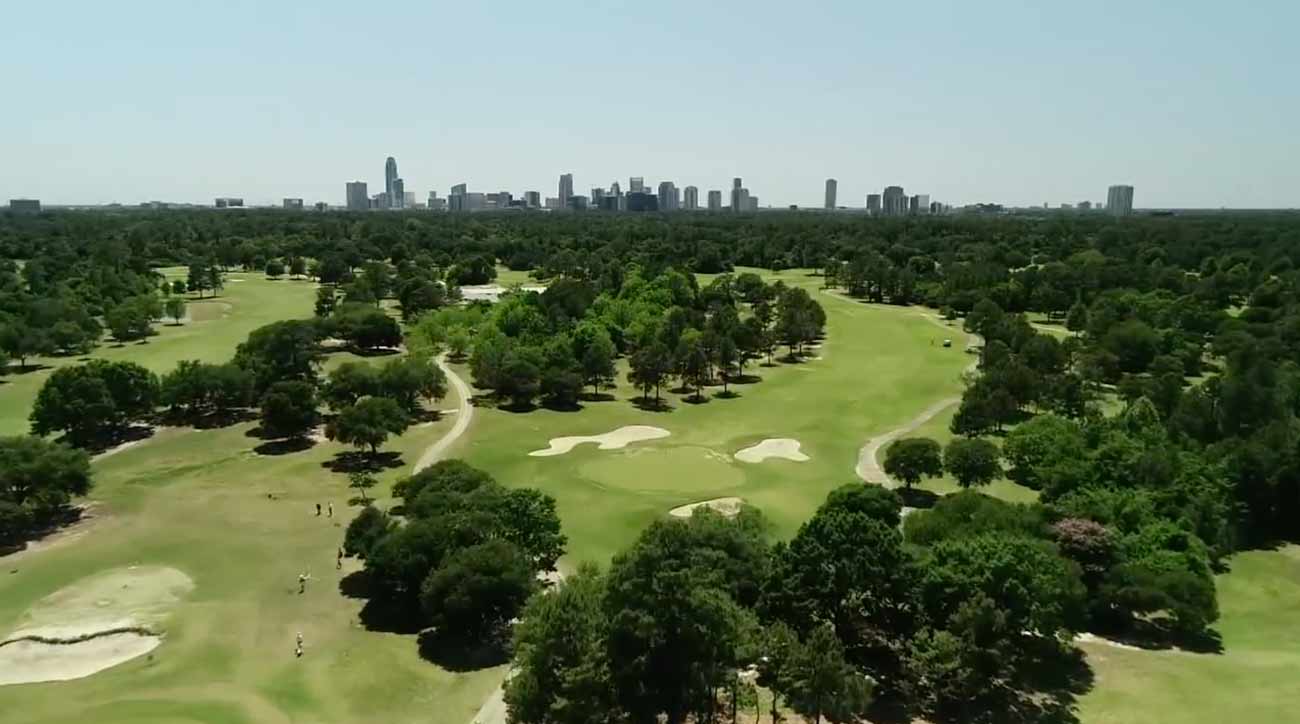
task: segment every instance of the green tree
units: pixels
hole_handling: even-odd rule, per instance
[[[371,488],[377,485],[378,481],[373,475],[365,471],[354,471],[349,474],[349,488],[357,491],[365,505],[369,504],[366,491]]]
[[[956,479],[962,488],[987,485],[1001,475],[1000,453],[996,445],[984,438],[955,438],[944,448],[943,459],[944,469]]]
[[[514,648],[517,673],[506,683],[504,697],[513,724],[611,724],[621,721],[607,656],[610,624],[604,608],[605,579],[593,564],[584,564],[553,591],[530,599],[514,631]]]
[[[341,364],[330,372],[329,376],[321,391],[322,397],[329,406],[336,411],[340,411],[355,404],[361,398],[379,394],[381,389],[380,374],[375,367],[365,362],[348,361]]]
[[[179,325],[186,314],[187,305],[184,299],[177,297],[170,297],[164,304],[164,309],[167,317],[171,318],[174,324]]]
[[[824,719],[834,723],[860,721],[871,701],[872,686],[869,680],[846,661],[843,647],[833,627],[825,623],[813,628],[805,642],[795,646],[783,669],[782,693],[796,712],[818,724]]]
[[[361,558],[366,558],[371,550],[379,541],[397,526],[387,514],[367,503],[355,518],[349,524],[345,533],[343,548],[347,554]]]
[[[277,258],[273,258],[266,262],[265,269],[266,276],[272,279],[278,279],[285,274],[285,265],[281,259]]]
[[[22,508],[39,519],[64,509],[73,497],[87,495],[92,485],[89,458],[85,453],[60,443],[50,442],[38,437],[0,437],[0,500]]]
[[[368,447],[372,455],[377,453],[378,447],[382,445],[390,435],[400,435],[409,427],[410,421],[406,411],[394,400],[383,397],[367,397],[341,411],[332,426],[333,438],[360,448]]]
[[[27,361],[30,357],[52,353],[54,349],[54,344],[46,330],[32,327],[21,321],[16,321],[0,324],[0,349],[7,353],[9,357],[19,360],[20,369],[27,370]]]
[[[158,400],[159,382],[153,373],[135,363],[94,360],[86,364],[59,368],[50,375],[38,393],[30,417],[34,432],[40,436],[63,430],[72,444],[83,447],[121,432],[130,424],[144,419],[153,412]]]
[[[430,360],[416,356],[408,356],[388,363],[380,368],[377,381],[380,394],[395,400],[410,414],[415,415],[422,411],[421,401],[432,403],[445,396],[447,389],[447,379],[442,369]]]
[[[602,328],[599,333],[591,338],[582,353],[580,361],[585,383],[591,385],[593,394],[598,393],[601,386],[611,386],[615,377],[615,363],[616,349],[608,334]]]
[[[495,632],[517,615],[535,587],[534,571],[524,554],[519,548],[504,540],[491,540],[450,553],[423,583],[420,596],[422,607],[431,625],[444,632],[450,632],[473,639]]]
[[[939,477],[943,471],[941,448],[937,442],[928,438],[902,438],[886,447],[883,469],[886,474],[903,481],[909,488],[925,477]]]
[[[682,334],[674,356],[674,368],[677,375],[687,387],[694,389],[693,399],[701,402],[703,398],[702,387],[709,382],[709,360],[704,348],[702,335],[699,330],[689,329]]]
[[[280,381],[271,385],[261,404],[261,425],[264,437],[302,439],[317,425],[319,419],[315,388],[306,381]]]
[[[300,381],[314,384],[317,378],[316,369],[323,356],[318,343],[318,331],[315,324],[308,320],[287,320],[270,324],[254,330],[245,341],[237,347],[234,360],[236,364],[254,375],[256,389],[263,392],[276,382],[285,381]]]

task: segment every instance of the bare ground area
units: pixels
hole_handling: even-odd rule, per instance
[[[546,457],[566,454],[578,445],[588,443],[597,443],[600,450],[620,449],[632,443],[668,437],[671,433],[663,428],[641,425],[625,426],[604,434],[588,436],[570,436],[550,439],[548,449],[531,451],[528,455],[535,457]]]
[[[747,463],[760,463],[770,458],[776,458],[799,462],[804,462],[811,459],[801,451],[801,443],[797,440],[789,438],[769,438],[735,453],[735,459]]]
[[[738,514],[744,502],[743,498],[735,497],[724,497],[680,506],[671,510],[670,515],[681,518],[690,518],[696,509],[702,507],[709,507],[724,516],[731,517]]]

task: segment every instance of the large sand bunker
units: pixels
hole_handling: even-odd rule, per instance
[[[778,458],[798,462],[809,461],[809,457],[801,452],[801,444],[798,440],[787,438],[766,439],[752,446],[743,449],[735,453],[735,459],[747,463],[760,463],[769,458]]]
[[[670,515],[681,518],[690,518],[696,509],[702,507],[708,507],[727,517],[733,517],[738,515],[744,503],[744,499],[737,497],[724,497],[680,506],[671,510]]]
[[[113,570],[90,577],[59,590],[36,603],[20,620],[14,630],[0,639],[0,684],[71,680],[90,675],[149,652],[162,643],[158,628],[172,609],[193,587],[193,581],[181,571],[165,567],[142,566]]]
[[[578,445],[586,443],[598,443],[598,449],[605,450],[620,449],[631,443],[668,437],[671,433],[665,429],[651,426],[636,425],[625,426],[601,435],[552,438],[547,449],[531,451],[528,455],[536,457],[546,457],[566,454]]]

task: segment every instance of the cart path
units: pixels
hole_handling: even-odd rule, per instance
[[[471,403],[472,392],[468,384],[447,365],[444,356],[438,356],[435,363],[442,369],[447,378],[458,394],[459,402],[456,412],[456,420],[452,428],[443,436],[427,448],[415,464],[412,473],[417,473],[438,461],[449,447],[457,441],[468,429],[473,416],[474,409]]]

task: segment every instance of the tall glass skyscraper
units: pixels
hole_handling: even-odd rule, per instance
[[[399,178],[395,158],[391,157],[387,157],[385,168],[385,187],[386,197],[390,206],[396,206],[400,204],[394,202],[395,196],[394,182]]]

